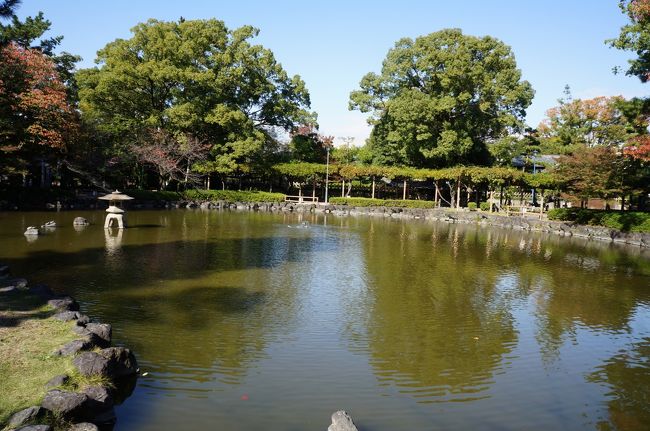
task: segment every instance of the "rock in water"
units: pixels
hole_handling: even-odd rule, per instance
[[[85,226],[89,225],[89,222],[83,217],[76,217],[73,221],[73,226]]]
[[[95,334],[100,338],[105,341],[105,347],[110,346],[112,337],[112,327],[110,324],[94,323],[87,323],[85,327],[89,332]]]
[[[39,235],[39,231],[37,227],[33,226],[29,226],[24,233],[25,236],[37,236]]]
[[[98,386],[90,386],[84,389],[83,393],[89,397],[86,408],[91,417],[95,417],[99,414],[107,411],[113,407],[114,400],[110,392],[106,387],[97,385]]]
[[[351,418],[348,413],[342,410],[340,410],[332,414],[332,424],[328,427],[328,431],[358,431]]]
[[[79,305],[73,298],[69,297],[62,297],[64,298],[52,299],[48,301],[48,305],[52,307],[61,312],[66,311],[79,311]]]
[[[133,353],[129,349],[122,347],[113,347],[104,349],[99,352],[100,355],[108,360],[111,371],[111,377],[118,379],[134,375],[136,374],[138,368],[136,359]]]

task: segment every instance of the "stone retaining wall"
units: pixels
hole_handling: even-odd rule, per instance
[[[103,377],[95,380],[107,382],[72,390],[69,386],[70,375],[53,376],[46,384],[47,392],[40,405],[30,407],[12,415],[6,425],[5,430],[35,431],[50,431],[54,429],[66,429],[72,431],[91,431],[101,429],[111,429],[116,420],[113,406],[119,403],[129,396],[135,386],[138,370],[136,358],[129,349],[122,347],[111,347],[112,337],[112,328],[110,324],[95,322],[79,311],[79,305],[75,299],[66,295],[57,295],[44,285],[29,286],[25,279],[10,277],[7,265],[0,264],[0,295],[10,295],[21,290],[31,293],[56,311],[51,318],[66,322],[74,321],[73,332],[79,337],[57,349],[51,354],[63,356],[70,356],[77,373],[86,377]]]

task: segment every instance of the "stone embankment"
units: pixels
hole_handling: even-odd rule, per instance
[[[405,219],[417,219],[488,226],[495,226],[500,228],[550,233],[562,236],[583,238],[631,245],[646,248],[650,248],[650,233],[626,232],[600,226],[587,226],[573,223],[540,219],[536,216],[507,216],[479,211],[455,210],[447,208],[424,209],[412,208],[377,207],[355,207],[343,205],[303,204],[286,202],[282,203],[256,202],[252,203],[215,201],[217,202],[185,202],[167,203],[177,208],[221,209],[308,213],[326,213],[338,216],[364,216],[387,217]]]
[[[56,294],[43,284],[30,287],[25,279],[16,279],[9,276],[7,266],[0,264],[0,275],[3,279],[0,295],[10,295],[21,291],[28,292],[38,298],[43,305],[47,304],[55,312],[50,318],[65,322],[75,322],[70,328],[78,338],[56,349],[52,354],[71,357],[74,368],[75,378],[84,380],[86,384],[78,386],[69,385],[72,376],[64,375],[53,376],[46,386],[47,391],[40,405],[36,405],[17,412],[10,417],[4,430],[37,431],[46,431],[55,429],[64,429],[72,431],[88,431],[111,428],[116,420],[113,406],[128,397],[135,386],[138,370],[136,358],[129,349],[122,347],[111,347],[112,329],[110,324],[95,322],[79,311],[79,305],[75,299],[69,296]]]

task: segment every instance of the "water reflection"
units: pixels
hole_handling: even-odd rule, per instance
[[[503,366],[502,361],[517,343],[517,333],[510,310],[512,299],[506,290],[499,288],[500,271],[498,266],[486,266],[485,261],[490,254],[472,247],[481,239],[476,235],[468,235],[456,228],[438,226],[428,235],[421,226],[405,224],[396,232],[374,234],[374,227],[369,231],[364,252],[372,291],[363,307],[367,307],[367,346],[376,375],[381,383],[396,385],[402,393],[408,393],[419,402],[468,401],[486,397],[494,374]]]
[[[105,240],[105,245],[107,253],[110,255],[114,254],[118,250],[119,250],[121,246],[124,229],[104,228]]]
[[[127,406],[120,406],[118,430],[200,429],[218,423],[225,429],[284,431],[326,421],[330,412],[343,406],[352,410],[362,429],[381,431],[404,429],[594,429],[648,429],[647,399],[650,308],[650,261],[641,249],[621,249],[610,244],[481,227],[371,218],[203,211],[132,211],[130,228],[118,233],[101,229],[104,213],[81,213],[93,223],[80,234],[70,228],[74,214],[52,214],[60,228],[30,245],[20,239],[24,228],[46,218],[41,214],[0,215],[0,259],[34,282],[44,282],[79,297],[86,313],[114,324],[114,338],[134,349],[145,372]]]
[[[608,418],[597,424],[599,430],[607,430],[630,431],[647,429],[650,422],[650,371],[650,338],[645,338],[641,341],[633,344],[628,348],[622,350],[607,360],[586,378],[590,381],[605,385],[608,390],[607,396],[611,399],[607,402]]]

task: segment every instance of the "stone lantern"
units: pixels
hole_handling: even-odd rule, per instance
[[[125,210],[122,207],[122,202],[128,200],[132,200],[133,198],[116,190],[114,192],[98,198],[100,200],[105,200],[109,201],[109,205],[106,211],[108,213],[105,220],[104,228],[106,229],[110,228],[114,220],[117,222],[117,226],[119,229],[123,229],[127,227]]]

